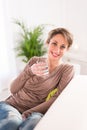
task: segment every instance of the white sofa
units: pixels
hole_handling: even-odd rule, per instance
[[[87,130],[87,99],[87,75],[77,75],[79,76],[75,76],[74,78],[68,85],[61,94],[52,105],[44,116],[37,125],[34,130]]]

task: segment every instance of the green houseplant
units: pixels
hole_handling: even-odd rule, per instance
[[[21,28],[20,39],[20,40],[16,47],[15,48],[16,53],[17,51],[17,56],[20,57],[20,56],[22,57],[22,61],[27,63],[30,58],[34,56],[43,56],[46,52],[46,48],[44,46],[44,41],[42,37],[43,37],[44,30],[45,26],[43,25],[39,25],[31,29],[28,29],[23,22],[17,21],[16,19],[15,24],[17,25]]]

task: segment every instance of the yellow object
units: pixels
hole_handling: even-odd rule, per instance
[[[48,95],[46,99],[47,102],[51,97],[55,96],[54,95],[58,90],[58,88],[56,88],[52,90]]]

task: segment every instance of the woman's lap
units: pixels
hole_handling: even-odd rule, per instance
[[[20,125],[22,121],[22,117],[20,113],[13,107],[11,105],[7,104],[4,102],[0,102],[0,130],[17,130],[18,126]]]
[[[33,130],[33,129],[37,124],[43,116],[43,114],[36,112],[34,112],[30,115],[32,116],[29,116],[24,122],[23,121],[19,127],[19,130]]]
[[[12,105],[7,104],[4,102],[0,102],[0,130],[18,130],[19,127],[19,130],[33,130],[33,129],[37,124],[39,121],[43,116],[43,114],[36,112],[33,113],[24,121],[23,122],[22,117],[18,110],[11,106]]]

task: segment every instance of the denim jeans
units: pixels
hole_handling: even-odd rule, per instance
[[[32,116],[30,116],[24,121],[23,121],[19,127],[19,130],[33,130],[34,128],[43,116],[43,114],[36,112],[34,112],[30,115]]]
[[[39,121],[43,116],[43,114],[37,112],[33,112],[24,122],[22,119],[22,117],[18,110],[11,106],[12,105],[7,104],[4,102],[0,102],[0,130],[19,130],[17,129],[22,130],[33,130],[33,129]]]
[[[4,102],[0,102],[0,130],[17,130],[18,126],[20,125],[22,121],[22,117],[18,110],[11,106],[12,105],[7,104]]]

